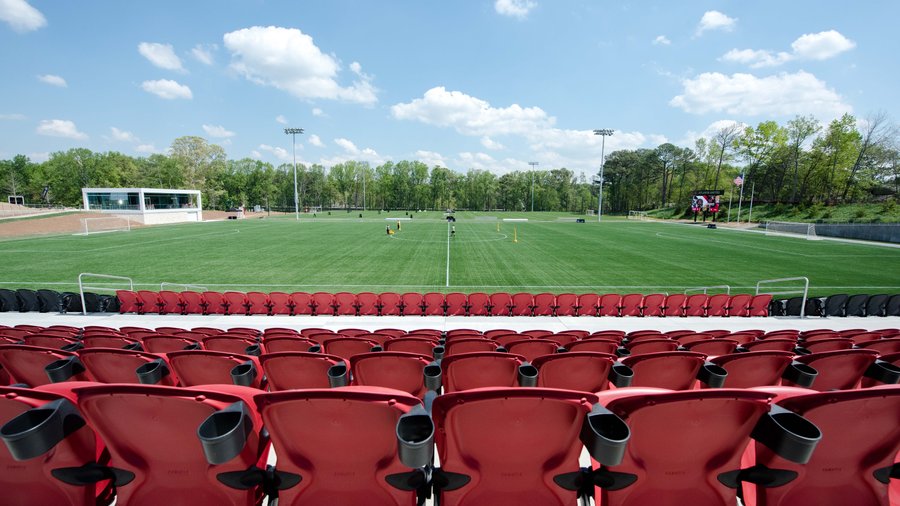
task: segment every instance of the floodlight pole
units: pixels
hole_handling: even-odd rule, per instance
[[[605,136],[613,136],[614,130],[610,129],[594,129],[593,134],[602,136],[601,151],[601,158],[600,179],[598,199],[598,223],[602,221],[602,199],[604,179],[605,153]]]
[[[531,212],[535,211],[534,210],[534,174],[535,168],[540,162],[532,161],[527,163],[532,167],[531,176]]]
[[[284,133],[292,136],[293,160],[294,195],[295,211],[295,219],[299,221],[299,198],[297,180],[296,150],[296,134],[301,134],[305,131],[301,128],[285,128]]]

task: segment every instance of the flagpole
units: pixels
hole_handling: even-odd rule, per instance
[[[741,180],[739,196],[739,207],[736,220],[736,223],[740,223],[741,208],[742,206],[743,185],[745,184],[744,173],[742,172],[741,176]]]
[[[749,209],[748,220],[748,224],[750,223],[752,218],[753,200],[755,189],[755,180],[752,184],[751,189],[750,205]]]

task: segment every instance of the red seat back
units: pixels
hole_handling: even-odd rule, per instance
[[[500,344],[497,341],[480,338],[463,338],[454,340],[448,340],[445,346],[445,357],[457,354],[477,352],[494,352]]]
[[[539,370],[538,381],[538,387],[552,388],[590,392],[605,390],[609,387],[609,374],[616,359],[614,355],[594,352],[568,352],[537,357],[531,362]]]
[[[137,295],[141,305],[141,313],[145,314],[150,313],[159,313],[161,302],[157,292],[145,290],[138,290]]]
[[[489,304],[491,308],[489,313],[493,316],[509,316],[511,307],[513,304],[512,296],[508,293],[502,292],[497,292],[490,295]],[[527,315],[531,315],[530,306],[527,311]]]
[[[161,304],[160,312],[163,314],[183,314],[184,306],[185,304],[179,293],[171,291],[160,291],[158,294],[159,300]]]
[[[250,386],[254,388],[262,388],[263,375],[257,358],[242,354],[203,350],[174,351],[166,355],[169,363],[179,380],[182,386],[227,385],[233,385],[234,381],[232,375],[236,367],[250,363],[256,369],[256,374]]]
[[[693,294],[688,296],[685,303],[684,315],[690,317],[699,317],[706,316],[706,308],[709,297],[705,294]]]
[[[362,292],[357,295],[358,314],[362,316],[373,316],[379,314],[379,298],[377,294],[370,292]]]
[[[467,314],[468,305],[467,296],[463,293],[454,292],[445,294],[445,302],[447,307],[446,312],[446,316],[463,316]]]
[[[620,307],[621,308],[620,315],[623,316],[641,316],[641,311],[644,301],[644,296],[641,294],[627,294],[622,296]]]
[[[512,307],[510,315],[513,316],[529,316],[533,315],[534,297],[531,293],[516,293],[511,296],[511,303]],[[551,312],[552,312],[552,308],[548,308]]]
[[[226,314],[227,302],[222,293],[211,291],[207,291],[202,294],[206,305],[205,310],[205,314]]]
[[[527,339],[525,340],[520,340],[509,343],[506,347],[508,352],[523,356],[529,362],[540,356],[554,354],[560,346],[557,342],[545,339]]]
[[[669,317],[674,317],[684,316],[684,307],[687,297],[683,294],[673,294],[666,297],[663,310],[663,315]]]
[[[810,366],[817,370],[818,374],[810,388],[822,392],[833,390],[844,390],[856,388],[866,371],[877,358],[878,354],[875,350],[855,349],[815,353],[796,357],[797,361]],[[784,381],[785,385],[794,386],[790,382]]]
[[[313,302],[311,294],[304,292],[295,292],[290,295],[290,297],[293,307],[293,315],[310,315],[314,314],[313,309]]]
[[[600,316],[619,316],[622,304],[622,297],[618,294],[605,294],[599,297],[599,310],[597,314]],[[580,302],[582,306],[584,305]]]
[[[664,312],[663,305],[664,307],[667,296],[663,294],[649,294],[644,297],[642,305],[642,311],[641,315],[647,317],[663,316]]]
[[[768,316],[768,306],[772,299],[772,294],[760,294],[752,297],[749,306],[749,316],[753,317],[755,316],[759,316],[763,317]]]
[[[333,294],[326,292],[316,292],[311,295],[313,305],[315,310],[315,315],[336,315],[334,305],[335,303]]]
[[[440,316],[445,314],[445,298],[444,294],[435,292],[425,293],[422,299],[422,304],[424,304],[424,312],[418,314],[423,314],[429,316]],[[404,308],[404,314],[407,314],[406,308]],[[404,294],[404,304],[405,302],[405,298],[406,294]]]
[[[7,372],[15,383],[23,383],[31,387],[35,387],[52,383],[45,368],[51,364],[63,365],[58,361],[77,359],[77,354],[60,350],[24,345],[0,345],[0,367]],[[88,372],[76,366],[72,371],[71,376],[65,378],[59,377],[67,381],[92,381],[93,379]]]
[[[204,314],[206,302],[201,293],[190,291],[184,291],[180,293],[181,298],[184,303],[184,314]]]
[[[379,303],[381,307],[380,312],[381,315],[390,316],[396,316],[402,314],[401,307],[403,300],[399,294],[391,292],[384,292],[379,295]],[[415,306],[409,309],[415,311]],[[421,306],[421,300],[419,300],[418,305]],[[418,312],[421,313],[421,309],[417,308]]]
[[[270,292],[268,295],[270,307],[270,314],[275,315],[287,315],[292,314],[292,309],[293,303],[289,294],[282,292]]]
[[[150,336],[144,337],[141,341],[143,349],[148,353],[161,354],[183,350],[188,346],[199,345],[199,341],[191,338],[171,335],[160,335],[158,336]]]
[[[707,316],[716,317],[727,316],[728,312],[728,307],[731,296],[727,294],[716,294],[709,297],[707,301]]]
[[[576,307],[578,304],[578,296],[571,293],[565,293],[556,295],[556,316],[576,316],[578,310]]]
[[[661,352],[625,357],[622,362],[633,370],[634,374],[632,386],[664,388],[675,390],[686,390],[692,388],[698,373],[704,362],[705,356],[698,353],[674,351],[676,352]]]
[[[556,296],[551,293],[541,293],[533,296],[533,303],[534,307],[533,312],[533,316],[551,316],[555,314],[556,306]]]
[[[487,352],[477,352],[446,356],[440,361],[443,372],[443,386],[446,393],[485,387],[515,387],[518,383],[518,369],[524,360],[524,357],[507,353]]]
[[[312,340],[303,338],[298,336],[294,337],[280,337],[266,338],[264,341],[266,354],[285,352],[308,352],[311,347],[322,344]]]
[[[271,314],[270,307],[272,305],[268,294],[261,292],[248,292],[246,295],[246,301],[249,307],[248,314],[259,314],[266,315]],[[287,314],[286,312],[281,314]]]
[[[384,387],[402,391],[419,398],[423,398],[427,390],[424,375],[425,367],[432,362],[431,356],[404,352],[382,351],[383,352],[367,353],[356,355],[350,360],[353,381],[355,385]]]
[[[467,300],[468,315],[473,316],[484,316],[490,314],[489,305],[490,307],[490,297],[488,294],[480,292],[469,293]]]
[[[328,372],[332,366],[346,363],[341,357],[320,353],[310,353],[305,352],[282,352],[270,353],[260,357],[260,362],[268,381],[269,389],[275,391],[316,388],[330,388]]]
[[[715,357],[709,360],[723,368],[728,372],[724,385],[727,388],[746,388],[778,385],[785,370],[792,363],[792,354],[788,352],[776,351],[756,351],[745,353],[740,353]]]
[[[83,349],[79,353],[79,358],[91,376],[101,383],[129,383],[140,384],[137,369],[145,364],[161,360],[159,356],[153,354],[127,350],[103,348]],[[177,385],[177,379],[170,371],[168,374],[162,376],[157,384],[164,385]],[[167,363],[164,369],[168,370]]]
[[[117,290],[116,295],[119,301],[119,313],[141,313],[141,302],[138,298],[137,293],[133,291],[123,290]]]
[[[754,296],[747,294],[738,294],[731,297],[728,303],[728,309],[727,316],[732,316],[745,317],[749,316],[750,304]]]
[[[325,339],[323,342],[323,352],[341,357],[348,360],[354,355],[371,352],[374,346],[379,346],[378,342],[368,339],[344,337]]]
[[[349,315],[357,315],[357,297],[355,294],[348,292],[339,292],[334,294],[334,304],[336,308],[335,314],[344,316]]]

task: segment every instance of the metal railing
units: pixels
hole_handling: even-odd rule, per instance
[[[177,283],[165,282],[161,282],[160,285],[160,291],[166,290],[166,287],[181,287],[182,289],[177,291],[187,291],[185,290],[202,291],[200,292],[208,291],[207,287],[199,285]]]
[[[81,301],[83,315],[87,315],[84,293],[85,289],[92,290],[100,290],[113,291],[117,288],[111,288],[108,286],[91,286],[84,284],[83,279],[85,276],[97,278],[120,280],[127,281],[129,286],[129,291],[134,291],[134,284],[132,278],[123,276],[89,273],[81,273],[78,277],[79,292]]]
[[[696,287],[692,288],[688,288],[684,290],[684,294],[688,294],[690,292],[698,292],[702,291],[703,294],[707,294],[709,290],[717,289],[718,290],[724,289],[726,294],[730,295],[730,285],[712,285],[714,286]]]
[[[758,281],[756,285],[756,295],[760,294],[761,285],[786,282],[791,281],[803,281],[804,284],[802,289],[775,291],[768,290],[763,292],[772,295],[790,295],[802,293],[802,297],[800,314],[800,318],[806,318],[806,304],[808,296],[809,280],[807,277],[790,277],[788,278],[783,278],[764,280]],[[783,289],[783,287],[776,286],[772,288],[778,288]]]

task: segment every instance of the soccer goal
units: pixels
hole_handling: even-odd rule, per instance
[[[816,234],[815,223],[788,222],[776,221],[767,221],[765,224],[765,235],[797,237],[798,238],[805,238],[808,240],[817,240],[821,239]]]
[[[627,219],[631,220],[648,221],[649,219],[648,215],[646,211],[629,211]]]
[[[83,218],[80,220],[82,224],[81,232],[76,235],[88,235],[100,233],[115,232],[122,231],[126,232],[131,230],[131,220],[127,217],[102,217],[98,218]]]

